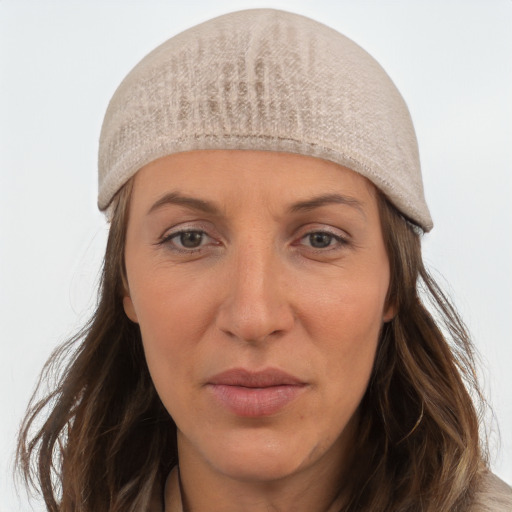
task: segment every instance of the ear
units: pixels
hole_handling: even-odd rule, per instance
[[[395,302],[391,300],[387,300],[383,314],[383,323],[387,323],[394,319],[397,314],[397,306]]]
[[[133,302],[129,294],[127,293],[123,298],[123,306],[125,313],[130,320],[135,323],[138,323],[138,318],[134,307]]]

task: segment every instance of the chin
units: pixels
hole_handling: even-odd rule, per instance
[[[268,431],[246,432],[236,435],[230,435],[218,440],[215,447],[209,454],[210,464],[216,468],[218,472],[237,480],[257,482],[266,482],[279,480],[299,472],[312,463],[315,456],[320,451],[318,442],[314,440],[298,439],[293,433],[285,436],[277,436],[275,432]]]
[[[285,455],[275,454],[263,454],[247,453],[245,449],[243,453],[231,453],[230,457],[225,457],[221,459],[217,458],[215,462],[218,471],[226,476],[239,481],[252,482],[267,482],[281,480],[300,471],[302,465],[298,461],[292,460]]]

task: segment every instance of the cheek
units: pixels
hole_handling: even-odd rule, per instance
[[[373,345],[383,323],[385,300],[387,293],[389,278],[387,268],[381,266],[367,267],[355,269],[328,280],[309,282],[303,289],[304,302],[302,308],[302,316],[306,325],[311,330],[323,331],[322,337],[331,340],[333,344],[348,350],[361,348],[368,343]]]
[[[209,284],[192,273],[176,272],[172,267],[168,268],[164,265],[159,265],[144,271],[139,270],[130,281],[130,288],[131,296],[142,332],[151,343],[167,343],[171,340],[182,337],[186,333],[200,332],[203,327],[208,316],[208,312],[213,301],[213,296],[208,290]]]
[[[355,410],[366,389],[372,370],[383,321],[383,312],[388,280],[387,272],[379,272],[374,275],[370,272],[366,276],[354,272],[353,277],[337,280],[337,284],[324,287],[322,295],[310,287],[310,303],[308,307],[310,313],[306,316],[305,325],[316,344],[316,348],[322,360],[319,364],[325,368],[326,386],[331,400],[340,406],[339,410]]]
[[[155,385],[164,402],[169,393],[183,382],[190,381],[193,365],[189,362],[198,355],[197,341],[202,338],[212,316],[212,297],[192,284],[194,280],[179,280],[166,278],[167,272],[149,272],[145,275],[139,275],[131,284],[131,293],[141,332],[147,363]]]

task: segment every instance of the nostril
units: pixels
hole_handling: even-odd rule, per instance
[[[249,343],[259,343],[269,341],[278,338],[286,332],[282,329],[276,329],[270,332],[263,334],[259,335],[254,332],[250,333],[248,332],[244,333],[239,329],[222,329],[226,336],[232,339],[239,339]]]

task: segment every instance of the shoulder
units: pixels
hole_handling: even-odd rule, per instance
[[[512,488],[491,472],[487,472],[483,473],[478,486],[475,492],[473,504],[469,512],[512,512]]]

